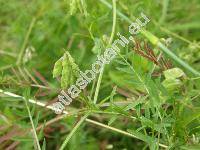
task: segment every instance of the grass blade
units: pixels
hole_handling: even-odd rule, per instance
[[[80,120],[72,130],[68,136],[67,136],[65,140],[61,146],[60,150],[64,150],[64,149],[71,138],[78,129],[85,119],[88,117],[89,113],[87,113],[87,114],[83,116]]]
[[[38,137],[37,136],[37,135],[34,123],[32,117],[30,110],[30,109],[27,102],[29,100],[28,96],[29,98],[30,93],[30,89],[24,91],[26,92],[23,94],[25,94],[25,98],[24,99],[25,103],[28,113],[30,120],[33,130],[34,137],[37,145],[38,150],[41,150]]]

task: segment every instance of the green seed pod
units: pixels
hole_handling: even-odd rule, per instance
[[[67,87],[68,87],[69,83],[69,78],[71,74],[70,72],[71,72],[69,61],[64,53],[62,64],[63,69],[62,70],[61,85],[61,86],[63,89]]]
[[[53,78],[54,78],[62,74],[62,58],[60,58],[55,64],[53,70]]]
[[[72,57],[69,52],[65,52],[65,53],[62,58],[61,58],[55,63],[53,71],[53,77],[56,77],[61,75],[61,88],[64,89],[68,87],[70,85],[74,84],[75,80],[75,78],[79,77],[79,69],[78,65],[77,65]]]

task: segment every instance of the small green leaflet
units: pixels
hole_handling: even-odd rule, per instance
[[[169,69],[165,71],[164,70],[164,75],[166,79],[176,79],[182,77],[186,76],[185,75],[185,73],[179,68],[171,68],[173,69]]]
[[[100,54],[103,48],[102,46],[103,44],[101,40],[102,39],[96,38],[94,38],[94,44],[95,44],[93,48],[92,47],[92,52],[95,54]]]
[[[184,72],[179,68],[171,68],[173,69],[169,69],[165,71],[164,72],[165,79],[162,83],[162,85],[169,91],[167,92],[174,93],[178,92],[181,88],[182,84],[183,86],[183,81],[182,81],[186,76]]]
[[[78,65],[77,65],[72,57],[69,52],[65,52],[63,56],[64,57],[62,57],[55,63],[53,71],[53,76],[54,78],[60,76],[61,74],[61,85],[62,89],[64,89],[68,87],[69,85],[73,84],[73,83],[75,79],[75,77],[78,77],[79,68]]]

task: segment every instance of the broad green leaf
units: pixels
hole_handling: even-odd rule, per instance
[[[158,94],[160,89],[159,90],[155,82],[151,79],[146,79],[146,82],[145,82],[148,88],[150,96],[150,104],[153,106],[160,106],[161,105],[161,101]]]
[[[144,86],[140,83],[142,82],[138,81],[137,77],[135,75],[131,74],[131,75],[127,73],[116,71],[110,71],[109,74],[110,79],[118,86],[123,88],[128,89],[131,91],[133,90],[134,91],[136,90],[145,91]]]

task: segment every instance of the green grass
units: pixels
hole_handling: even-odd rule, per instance
[[[52,0],[20,1],[11,0],[7,1],[0,0],[0,131],[0,149],[18,149],[22,150],[33,149],[64,149],[75,150],[86,149],[90,150],[103,149],[125,149],[130,150],[137,149],[175,149],[192,150],[200,149],[200,76],[200,41],[199,37],[200,25],[200,0],[179,0],[175,1],[169,0],[89,0],[66,0],[56,1]],[[121,49],[116,58],[109,64],[104,66],[103,71],[96,77],[65,110],[62,115],[56,116],[51,105],[54,101],[58,101],[57,97],[61,90],[61,82],[69,82],[65,85],[71,84],[76,78],[73,68],[61,68],[65,70],[65,75],[53,77],[53,69],[55,62],[63,56],[67,50],[77,65],[71,63],[82,71],[90,69],[98,54],[102,54],[107,47],[111,45],[114,40],[118,38],[116,33],[120,32],[124,37],[129,37],[128,27],[143,11],[151,20],[147,25],[135,38],[146,42],[156,55],[159,66],[135,52],[133,43]],[[165,67],[167,61],[171,64],[170,68]],[[166,43],[168,38],[172,39],[171,43]],[[144,45],[140,44],[144,52]],[[28,93],[26,89],[31,89]]]

